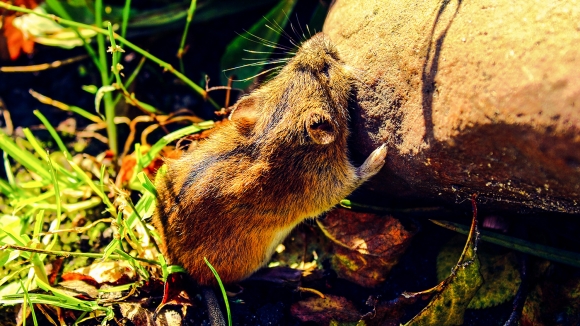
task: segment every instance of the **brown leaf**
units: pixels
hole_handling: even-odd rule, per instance
[[[164,291],[162,303],[155,309],[155,314],[158,314],[166,305],[170,305],[193,306],[190,299],[185,289],[185,283],[188,279],[187,275],[183,273],[173,273],[168,276],[167,280],[164,285]]]
[[[86,279],[77,279],[73,280],[66,280],[58,283],[58,286],[67,289],[62,291],[70,295],[80,299],[89,300],[93,300],[99,297],[99,293],[97,287]]]
[[[70,273],[63,274],[63,279],[67,280],[76,279],[80,279],[87,282],[91,282],[91,280],[97,284],[103,284],[103,283],[115,285],[125,284],[130,282],[136,278],[135,270],[132,268],[130,264],[124,261],[109,261],[105,262],[97,262],[85,267],[76,270]]]
[[[177,312],[173,310],[165,310],[156,316],[150,311],[139,304],[131,303],[120,303],[119,306],[121,314],[136,326],[145,326],[154,325],[158,326],[169,325],[182,325],[182,316]]]
[[[64,282],[65,281],[81,281],[96,287],[100,286],[99,285],[99,283],[92,277],[88,275],[82,273],[74,272],[69,272],[65,273],[61,276]]]
[[[359,323],[364,322],[364,325],[369,326],[400,326],[402,320],[405,316],[407,312],[406,309],[420,300],[427,300],[431,298],[430,293],[425,295],[420,295],[409,297],[401,296],[393,300],[384,302],[380,302],[375,298],[371,296],[367,301],[366,305],[373,307],[373,310],[362,317]]]
[[[325,298],[313,297],[296,303],[291,306],[291,314],[302,322],[314,322],[321,325],[328,325],[331,321],[346,322],[357,322],[360,318],[360,314],[353,304],[343,297],[331,295],[326,295]]]
[[[393,266],[397,264],[399,257],[405,251],[417,229],[413,226],[408,230],[396,219],[391,216],[383,216],[367,213],[359,213],[344,209],[335,209],[327,214],[327,218],[317,221],[323,231],[335,244],[335,254],[332,261],[333,267],[341,277],[366,287],[372,287],[384,281]]]

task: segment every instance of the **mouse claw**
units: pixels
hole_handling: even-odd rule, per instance
[[[359,182],[363,182],[378,173],[384,165],[386,157],[388,151],[386,143],[385,143],[373,151],[365,161],[357,170],[357,174],[359,178]]]

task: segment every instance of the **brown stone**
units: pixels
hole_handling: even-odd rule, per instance
[[[358,70],[360,80],[364,83],[357,92],[356,99],[359,106],[353,114],[353,153],[366,156],[384,141],[389,143],[389,152],[386,167],[368,186],[390,198],[439,198],[450,201],[468,198],[473,192],[490,201],[513,208],[525,206],[542,210],[580,213],[580,3],[576,1],[532,1],[515,3],[507,0],[483,1],[442,1],[336,0],[325,23],[324,31],[336,45],[345,61]]]

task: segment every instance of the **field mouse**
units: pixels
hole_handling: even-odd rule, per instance
[[[308,218],[314,218],[330,209],[366,180],[377,173],[384,164],[387,150],[385,145],[377,148],[358,169],[349,160],[347,146],[349,113],[347,103],[353,87],[353,73],[341,60],[336,49],[324,34],[319,33],[306,41],[278,75],[256,90],[238,100],[229,118],[230,122],[221,126],[193,150],[184,154],[180,158],[166,160],[167,172],[157,177],[158,205],[153,221],[162,239],[161,249],[172,264],[182,265],[200,285],[214,285],[217,281],[204,261],[204,256],[213,265],[224,283],[232,283],[245,279],[268,262],[275,248],[296,225]]]

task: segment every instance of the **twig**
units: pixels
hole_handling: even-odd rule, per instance
[[[17,72],[34,72],[41,71],[58,68],[65,65],[74,63],[85,59],[89,57],[88,55],[82,55],[63,60],[58,60],[51,63],[47,63],[34,65],[22,66],[16,66],[0,67],[0,72],[14,73]]]

